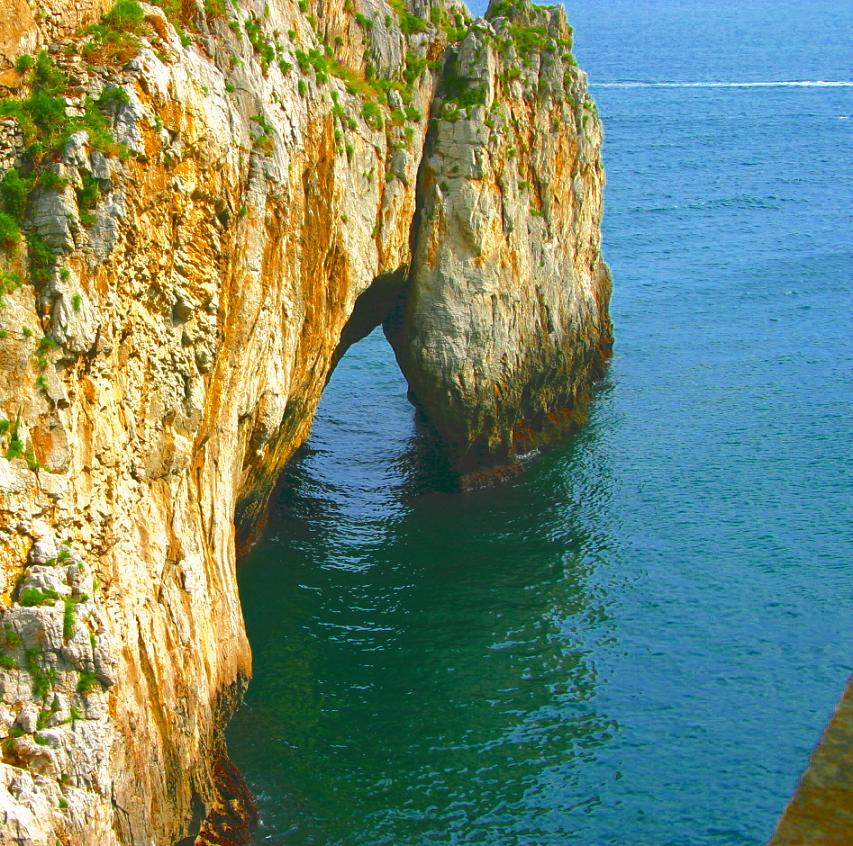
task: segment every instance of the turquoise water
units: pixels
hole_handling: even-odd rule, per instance
[[[625,844],[632,846],[723,846],[765,843],[853,666],[853,547],[851,485],[851,132],[853,88],[836,86],[717,86],[718,82],[853,81],[853,6],[840,2],[705,3],[608,1],[572,4],[579,60],[588,71],[605,122],[608,181],[604,238],[615,281],[616,353],[607,378],[597,391],[589,425],[571,441],[531,462],[525,475],[495,490],[463,495],[450,492],[439,456],[416,429],[403,382],[380,332],[350,350],[328,387],[310,440],[283,480],[265,537],[241,568],[241,597],[255,657],[255,679],[229,731],[229,747],[259,798],[263,821],[256,843],[358,846]]]

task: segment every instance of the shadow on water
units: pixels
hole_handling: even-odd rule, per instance
[[[411,406],[396,401],[379,416],[386,440],[380,444],[370,436],[377,420],[347,419],[355,397],[367,408],[394,384],[394,397],[405,397],[405,387],[378,332],[348,355],[330,384],[309,443],[288,469],[273,502],[268,534],[241,568],[241,591],[255,657],[255,678],[228,735],[233,755],[258,791],[264,823],[257,842],[339,844],[467,842],[555,842],[570,829],[573,806],[579,814],[598,800],[595,791],[576,783],[575,770],[617,731],[614,723],[596,707],[597,670],[590,643],[610,637],[606,596],[600,591],[592,570],[607,541],[583,514],[593,498],[607,497],[596,471],[595,491],[582,492],[584,468],[566,474],[565,463],[582,465],[595,427],[582,436],[588,443],[550,455],[522,479],[468,496],[449,492],[450,479],[431,442],[415,426]],[[573,487],[554,498],[552,485]]]

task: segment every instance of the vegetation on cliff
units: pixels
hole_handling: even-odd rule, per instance
[[[599,255],[600,133],[562,14],[521,3],[497,5],[476,22],[456,2],[290,3],[120,0],[102,15],[16,58],[0,108],[0,411],[0,614],[9,634],[0,653],[0,731],[6,762],[52,810],[44,829],[83,844],[164,841],[184,835],[195,808],[225,813],[240,779],[228,767],[221,729],[240,696],[251,666],[234,578],[234,524],[242,538],[258,525],[278,472],[306,436],[323,386],[340,355],[361,331],[385,320],[413,392],[453,449],[477,443],[479,457],[514,459],[512,438],[538,421],[514,413],[576,399],[606,344],[606,278]],[[544,367],[529,380],[540,342],[579,366],[570,396],[549,386],[567,371]],[[462,385],[473,368],[479,388],[449,411],[439,407],[446,383]],[[414,316],[418,300],[429,310],[429,290],[443,292],[428,318],[394,333],[392,310]],[[458,349],[461,359],[432,360],[420,354],[426,347]],[[483,395],[501,397],[512,413],[489,417]],[[141,793],[152,797],[150,807],[116,814]],[[475,337],[469,310],[492,321]],[[522,368],[506,351],[530,351]],[[435,345],[426,330],[444,332]]]

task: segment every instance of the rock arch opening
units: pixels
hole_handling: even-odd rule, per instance
[[[322,391],[307,396],[297,390],[288,395],[276,431],[259,439],[257,433],[264,430],[256,420],[251,423],[255,428],[251,438],[260,440],[260,448],[252,450],[250,442],[249,463],[261,455],[256,467],[250,467],[247,484],[243,486],[235,513],[235,521],[238,555],[244,554],[260,536],[265,526],[269,499],[291,455],[308,437],[317,407],[340,362],[354,345],[366,338],[379,327],[384,327],[400,308],[407,280],[408,268],[404,266],[376,277],[357,298],[347,320],[341,329],[326,365],[317,369],[318,378],[322,379]]]

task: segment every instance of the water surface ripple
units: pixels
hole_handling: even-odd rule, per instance
[[[630,846],[725,846],[765,843],[853,666],[851,486],[851,134],[853,95],[848,86],[719,86],[719,80],[845,80],[851,76],[849,48],[853,6],[830,3],[695,1],[583,3],[571,7],[581,65],[589,70],[606,129],[607,207],[604,240],[615,279],[616,357],[596,396],[589,426],[565,445],[532,461],[525,475],[498,489],[464,496],[450,492],[439,454],[416,429],[402,380],[380,332],[352,348],[327,389],[309,444],[282,481],[266,536],[240,570],[241,590],[257,674],[228,734],[231,751],[259,796],[263,819],[257,843],[355,846],[626,844]],[[625,85],[626,80],[707,82],[690,87]]]

